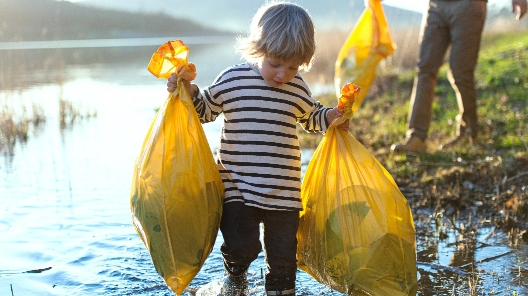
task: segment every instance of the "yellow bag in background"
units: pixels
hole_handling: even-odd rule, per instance
[[[417,290],[416,244],[414,224],[410,207],[389,172],[350,133],[334,127],[353,114],[352,103],[360,89],[346,84],[339,100],[339,106],[345,109],[344,115],[329,128],[312,157],[304,177],[301,191],[303,210],[300,214],[300,223],[297,235],[298,241],[297,255],[299,268],[309,274],[321,283],[348,295],[363,295],[365,291],[369,295],[415,295]]]
[[[224,186],[201,124],[190,97],[183,83],[178,83],[177,90],[169,95],[163,106],[159,109],[148,131],[135,165],[131,193],[131,208],[133,225],[149,252],[156,270],[172,291],[180,296],[199,271],[212,249],[218,233],[224,196]],[[180,66],[187,66],[188,47],[182,42],[178,40],[163,44],[152,57],[148,70],[158,78],[166,78]]]
[[[353,105],[353,111],[356,111],[361,105],[376,74],[376,69],[379,62],[393,53],[396,47],[391,38],[385,15],[382,7],[381,0],[369,0],[368,5],[363,12],[341,49],[336,60],[334,80],[337,94],[339,94],[341,87],[345,82],[352,81],[363,90],[356,99]]]

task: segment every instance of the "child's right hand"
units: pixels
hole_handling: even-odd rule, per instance
[[[176,73],[172,73],[170,77],[168,78],[167,85],[167,91],[169,92],[173,92],[176,90],[177,86],[178,75]]]
[[[177,89],[178,78],[181,77],[181,80],[191,96],[194,96],[195,88],[191,85],[191,81],[196,78],[196,68],[193,63],[189,63],[185,66],[181,66],[177,68],[176,73],[172,73],[167,82],[167,92],[173,92]]]

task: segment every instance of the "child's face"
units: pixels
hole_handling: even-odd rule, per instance
[[[293,62],[282,61],[270,58],[264,58],[262,62],[259,66],[259,70],[264,80],[271,86],[275,87],[279,87],[285,83],[290,81],[297,75],[300,64]]]

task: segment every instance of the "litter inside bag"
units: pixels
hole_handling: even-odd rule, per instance
[[[141,151],[135,162],[130,201],[133,225],[149,252],[155,269],[174,293],[181,295],[200,269],[213,248],[218,232],[222,209],[224,189],[220,175],[204,132],[189,95],[183,84],[179,82],[176,91],[170,94],[164,104],[158,111],[145,138]],[[152,57],[148,70],[158,78],[166,78],[179,67],[187,66],[188,47],[179,39],[162,45]]]
[[[416,248],[414,224],[410,207],[389,172],[349,133],[338,128],[331,127],[326,133],[312,157],[304,177],[301,191],[303,210],[300,214],[300,224],[298,232],[298,267],[311,275],[318,281],[340,292],[350,295],[415,295],[417,288]],[[348,118],[352,115],[350,105],[355,97],[349,95],[340,97],[340,104],[347,104],[343,117]],[[350,91],[355,91],[357,96],[358,88],[345,87]],[[337,126],[338,120],[331,125]]]
[[[391,38],[387,21],[380,0],[369,0],[367,6],[356,23],[347,39],[339,52],[335,67],[335,76],[334,80],[337,94],[342,86],[346,81],[352,81],[362,89],[361,93],[356,98],[352,108],[355,111],[360,107],[369,88],[376,75],[377,66],[381,60],[391,55],[394,51],[396,47]]]

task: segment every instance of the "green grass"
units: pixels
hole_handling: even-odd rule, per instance
[[[496,35],[484,35],[476,73],[476,81],[478,97],[479,131],[479,144],[473,147],[463,147],[451,152],[438,151],[436,147],[454,135],[458,110],[455,94],[447,78],[447,64],[441,68],[435,93],[435,101],[433,105],[433,117],[429,133],[427,153],[416,155],[394,155],[390,150],[391,145],[404,139],[410,98],[415,71],[411,69],[402,70],[397,74],[380,74],[374,83],[383,86],[384,92],[377,92],[375,96],[367,96],[363,104],[351,120],[351,133],[367,147],[387,168],[396,177],[404,178],[413,175],[418,175],[428,178],[436,173],[422,163],[439,165],[466,162],[477,162],[496,155],[506,158],[527,157],[528,123],[528,35],[515,32]],[[303,137],[301,132],[301,145],[306,147],[316,145],[320,138],[311,136]],[[327,106],[335,105],[335,94],[317,97]]]

